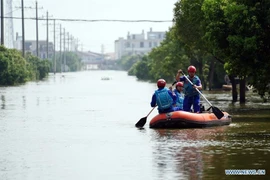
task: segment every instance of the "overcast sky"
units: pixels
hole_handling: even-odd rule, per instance
[[[89,20],[102,19],[106,19],[110,20],[114,19],[121,20],[172,20],[174,4],[178,0],[99,0],[38,0],[39,11],[39,17],[46,16],[46,11],[48,11],[50,18],[73,19],[84,19]],[[78,22],[56,21],[58,34],[59,34],[59,24],[75,37],[79,39],[80,46],[79,49],[84,51],[88,50],[96,52],[101,52],[101,47],[103,43],[105,53],[114,52],[114,41],[121,37],[126,38],[127,33],[138,34],[144,30],[146,34],[152,26],[153,31],[167,31],[172,26],[172,22],[163,22],[157,23],[145,22],[141,23],[129,22]],[[25,40],[35,40],[36,37],[35,20],[25,20]],[[25,12],[25,17],[35,17],[35,1],[24,0]],[[46,40],[46,21],[39,21],[39,40]],[[21,0],[13,0],[13,17],[21,17],[21,11],[19,8],[21,5]],[[14,20],[14,33],[18,32],[21,36],[21,20]],[[53,26],[50,26],[50,41],[53,41]],[[32,10],[28,8],[32,6]]]

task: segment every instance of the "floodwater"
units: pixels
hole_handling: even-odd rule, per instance
[[[214,93],[204,92],[209,101],[214,105],[226,110],[233,115],[233,123],[228,126],[200,129],[161,129],[157,130],[149,128],[149,122],[153,116],[157,114],[157,110],[153,111],[143,129],[138,129],[133,126],[141,118],[147,115],[151,108],[149,103],[153,92],[156,88],[155,84],[137,81],[135,77],[127,76],[127,72],[117,71],[89,71],[84,72],[50,75],[48,79],[40,82],[30,82],[24,85],[13,87],[0,87],[0,180],[122,180],[145,180],[226,179],[237,179],[241,177],[247,179],[270,179],[270,115],[268,110],[263,111],[249,110],[253,102],[249,102],[244,106],[230,103],[230,93],[221,91]],[[265,175],[225,175],[225,170],[238,169],[264,170]],[[269,107],[269,104],[264,104],[257,102],[256,106]]]

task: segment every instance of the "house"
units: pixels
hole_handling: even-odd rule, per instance
[[[126,55],[141,54],[146,54],[150,52],[153,48],[159,46],[161,42],[165,39],[166,33],[167,32],[156,31],[152,31],[152,28],[150,28],[150,31],[146,33],[146,37],[145,39],[145,34],[143,29],[141,34],[131,34],[128,32],[126,40],[122,37],[121,37],[117,40],[115,40],[115,59],[120,59],[124,56]]]
[[[115,60],[115,53],[105,53],[105,60],[111,60],[111,61]]]
[[[81,58],[81,62],[84,64],[83,69],[84,70],[95,70],[100,69],[100,65],[101,65],[104,59],[104,55],[102,54],[89,51],[76,51],[75,53]]]
[[[37,49],[37,44],[36,40],[25,40],[25,52],[29,52],[34,55],[38,54],[37,53],[36,51]],[[47,41],[45,40],[40,40],[38,41],[39,53],[39,57],[42,59],[46,59],[47,57]],[[22,36],[19,36],[17,32],[16,34],[15,49],[20,50],[22,50]],[[54,50],[54,46],[52,42],[49,42],[48,45],[48,59],[52,59],[53,58]]]

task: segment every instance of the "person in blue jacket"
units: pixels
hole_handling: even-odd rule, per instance
[[[185,76],[181,76],[180,78],[180,74],[182,73],[182,69],[178,70],[178,72],[176,76],[176,81],[179,81],[184,82],[184,89],[185,95],[183,103],[183,110],[186,111],[191,112],[191,107],[193,104],[193,109],[195,113],[199,113],[200,111],[200,95],[196,89],[197,88],[198,90],[202,90],[202,88],[201,81],[199,77],[195,75],[196,71],[196,68],[193,66],[189,66],[188,69],[188,74],[185,78]],[[187,77],[193,83],[193,87],[191,84],[186,78]]]
[[[183,92],[183,83],[181,82],[177,82],[175,86],[175,90],[174,88],[173,92],[176,96],[176,104],[175,106],[180,108],[182,111],[183,109],[184,93]]]
[[[166,82],[164,79],[159,79],[157,82],[158,89],[155,92],[152,96],[152,100],[150,104],[152,108],[153,107],[158,106],[158,110],[159,114],[164,113],[165,113],[176,111],[181,109],[172,105],[176,104],[176,95],[171,92],[166,86],[165,88]]]

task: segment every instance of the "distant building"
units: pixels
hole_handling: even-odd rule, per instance
[[[113,62],[115,59],[115,54],[113,53],[105,53],[105,54],[93,52],[91,51],[77,51],[73,52],[75,53],[80,57],[81,61],[84,65],[83,66],[83,70],[96,70],[104,68],[109,61]]]
[[[37,45],[36,40],[25,40],[25,52],[29,52],[34,55],[36,55]],[[40,40],[38,41],[39,51],[39,57],[42,59],[46,59],[47,57],[47,41],[45,40]],[[23,51],[22,50],[22,36],[19,36],[17,32],[16,34],[15,49]],[[48,59],[52,59],[53,58],[54,48],[53,44],[54,43],[50,42],[48,44]]]
[[[126,55],[141,54],[145,54],[149,52],[155,47],[159,46],[161,42],[165,39],[166,33],[166,32],[153,32],[151,27],[150,30],[147,34],[146,39],[145,36],[144,29],[141,34],[130,34],[128,31],[127,37],[125,40],[122,36],[117,40],[115,40],[115,59],[121,59],[123,55],[124,56]]]
[[[111,61],[115,60],[115,53],[105,53],[105,60],[113,60]]]
[[[76,51],[75,53],[81,58],[81,62],[84,64],[83,69],[84,70],[95,70],[99,69],[100,65],[104,59],[104,58],[103,54],[93,52],[89,51]]]

